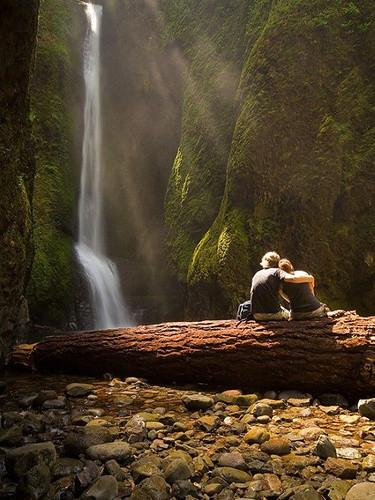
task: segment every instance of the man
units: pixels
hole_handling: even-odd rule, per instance
[[[313,283],[314,277],[307,274],[302,276],[288,273],[278,268],[280,257],[277,253],[272,251],[265,254],[260,263],[263,269],[257,272],[252,279],[251,292],[250,291],[251,313],[255,320],[263,321],[274,320],[285,320],[289,319],[289,311],[281,308],[279,301],[279,292],[282,282],[291,283]]]

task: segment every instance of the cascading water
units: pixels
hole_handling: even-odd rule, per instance
[[[102,179],[103,172],[100,91],[100,45],[102,6],[96,4],[86,3],[85,8],[88,24],[84,54],[85,107],[84,112],[84,130],[82,152],[82,162],[78,216],[79,228],[79,235],[76,247],[78,258],[88,280],[96,328],[108,328],[120,326],[128,326],[132,323],[122,297],[120,284],[116,265],[105,255],[105,248],[103,220],[103,202]]]

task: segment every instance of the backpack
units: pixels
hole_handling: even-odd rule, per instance
[[[236,319],[240,321],[246,321],[252,318],[251,310],[251,304],[250,300],[240,304],[237,311]]]

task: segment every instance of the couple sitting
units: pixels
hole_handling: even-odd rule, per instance
[[[327,316],[328,308],[325,304],[320,303],[314,294],[314,277],[303,271],[295,271],[290,261],[286,259],[280,259],[280,256],[275,252],[269,252],[264,255],[260,264],[263,269],[257,272],[253,277],[250,295],[251,311],[255,320],[265,321],[270,320],[293,319],[306,319],[319,318]],[[290,310],[283,308],[280,304],[280,295],[290,304]]]

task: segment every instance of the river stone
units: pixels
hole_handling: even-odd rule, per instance
[[[283,438],[271,438],[271,439],[261,444],[261,450],[271,455],[273,454],[276,455],[286,455],[290,453],[290,446],[289,441]]]
[[[23,444],[23,438],[22,427],[18,425],[4,429],[0,429],[0,445],[5,446],[19,446]]]
[[[251,480],[251,475],[244,471],[231,467],[216,467],[212,472],[212,477],[219,477],[223,479],[229,483],[245,483]]]
[[[346,496],[344,500],[366,500],[375,499],[375,484],[370,482],[363,482],[355,485],[351,487]]]
[[[290,399],[301,399],[303,400],[308,399],[312,400],[312,396],[309,394],[294,390],[289,390],[285,391],[279,392],[278,399],[287,401]]]
[[[178,480],[173,483],[172,488],[172,494],[175,498],[180,499],[193,498],[197,498],[199,493],[198,488],[189,480]]]
[[[84,465],[80,460],[72,458],[58,458],[52,468],[52,475],[53,479],[57,479],[66,476],[79,473],[83,469]]]
[[[208,432],[210,432],[216,428],[217,428],[220,423],[220,418],[214,415],[206,415],[198,419],[197,424],[200,428]]]
[[[216,394],[214,398],[216,402],[217,401],[222,402],[230,404],[234,403],[236,397],[243,395],[241,394],[243,393],[239,390],[233,389],[231,390],[227,390],[220,393]]]
[[[164,474],[165,478],[168,483],[172,483],[179,480],[189,479],[192,475],[192,470],[188,464],[185,460],[180,458],[176,458],[168,464],[165,470]]]
[[[44,401],[42,405],[42,409],[48,410],[49,409],[64,409],[66,405],[66,398],[62,396],[58,396],[57,398]]]
[[[147,432],[146,429],[146,425],[144,421],[139,415],[134,415],[126,424],[124,429],[125,433],[128,437],[128,441],[131,443],[142,442],[146,437]]]
[[[320,494],[312,487],[307,487],[307,488],[303,490],[298,492],[291,497],[292,500],[324,500],[324,497]]]
[[[91,426],[89,427],[77,428],[75,432],[71,432],[65,437],[64,446],[66,454],[75,457],[84,452],[92,446],[111,442],[113,439],[111,432],[106,427],[98,426]]]
[[[139,482],[146,478],[150,477],[154,475],[159,475],[161,474],[160,470],[161,466],[161,459],[156,455],[147,455],[132,463],[131,471],[133,478],[135,482]]]
[[[321,405],[328,406],[339,406],[345,408],[349,407],[349,404],[346,398],[339,394],[333,393],[325,393],[318,396],[318,400],[319,400]]]
[[[234,451],[229,453],[225,453],[219,456],[218,464],[222,467],[230,467],[242,470],[246,470],[247,466],[245,461],[241,453],[237,451]]]
[[[368,454],[364,459],[362,463],[362,469],[368,472],[374,472],[375,470],[375,455],[371,454]]]
[[[99,460],[103,462],[112,459],[114,459],[121,463],[123,463],[131,454],[131,448],[129,444],[123,441],[114,441],[114,442],[95,445],[89,447],[86,451],[88,457],[94,460]]]
[[[255,417],[266,416],[272,417],[273,413],[273,410],[271,406],[267,404],[261,403],[256,403],[252,409],[252,413]]]
[[[155,422],[159,421],[160,415],[156,414],[158,413],[142,412],[140,412],[135,415],[145,422]]]
[[[320,490],[324,492],[329,499],[330,500],[344,500],[346,494],[351,487],[351,481],[348,481],[340,479],[335,479],[332,481],[330,477],[322,486]],[[326,484],[327,481],[327,486]]]
[[[358,411],[360,415],[368,418],[372,420],[375,420],[375,398],[370,398],[372,399],[365,399],[359,400],[358,405]]]
[[[66,394],[71,397],[83,397],[88,395],[93,392],[95,388],[94,385],[90,384],[80,383],[72,383],[68,385],[67,385],[65,389]]]
[[[42,405],[45,401],[50,400],[57,399],[58,395],[56,391],[51,389],[44,389],[39,392],[36,400],[35,401],[35,405]]]
[[[221,492],[223,490],[224,486],[223,484],[219,483],[209,483],[211,484],[206,484],[203,489],[203,492],[209,496],[214,496]]]
[[[359,415],[340,415],[339,418],[344,423],[352,425],[357,423],[359,421],[360,417]]]
[[[44,464],[50,467],[56,462],[56,450],[54,445],[51,441],[45,443],[39,443],[26,445],[21,447],[9,450],[6,455],[6,467],[9,473],[19,478],[36,465]]]
[[[113,476],[109,475],[103,475],[96,480],[83,494],[80,498],[82,499],[99,500],[112,500],[116,498],[118,493],[118,484],[116,480]]]
[[[111,475],[115,477],[117,481],[123,481],[126,479],[127,475],[126,473],[121,467],[116,460],[112,459],[111,459],[105,463],[104,469],[106,473],[106,474]]]
[[[45,500],[49,499],[58,500],[67,500],[74,499],[75,485],[75,476],[65,476],[53,482],[48,493],[48,495]]]
[[[191,395],[183,395],[182,400],[187,409],[192,410],[205,410],[210,408],[213,406],[214,402],[213,398],[210,397],[205,395],[199,394],[195,394]]]
[[[30,499],[31,500],[36,500],[44,496],[49,490],[51,477],[49,467],[43,463],[42,464],[36,465],[29,470],[24,473],[20,478],[20,482],[17,488],[17,497]]]
[[[362,456],[358,449],[349,447],[345,447],[347,448],[337,448],[337,457],[342,458],[351,459],[353,460],[360,459]]]
[[[258,404],[259,403],[266,404],[270,406],[271,406],[272,409],[285,409],[287,406],[285,400],[281,400],[264,398],[264,399],[259,400]]]
[[[325,459],[329,457],[333,457],[335,458],[337,456],[336,449],[332,442],[330,441],[328,437],[324,435],[320,435],[317,442],[315,450],[316,455],[320,457],[321,458]]]
[[[254,404],[258,399],[258,395],[256,394],[246,394],[244,395],[240,395],[234,398],[234,399],[233,403],[241,407],[241,408],[246,407],[248,407]]]
[[[335,458],[329,457],[325,463],[325,468],[327,472],[333,474],[333,475],[342,479],[354,479],[358,470],[358,465],[354,464],[346,459]]]
[[[269,432],[265,429],[261,427],[253,427],[245,434],[244,439],[244,441],[249,444],[251,444],[256,443],[261,444],[269,440],[270,436]]]
[[[169,487],[164,478],[158,475],[149,477],[143,481],[140,485],[136,486],[131,495],[131,500],[169,500]]]

